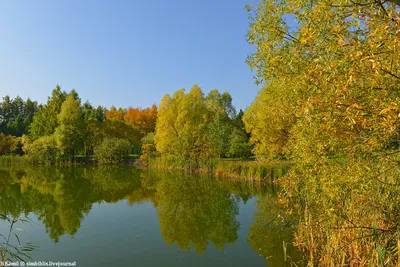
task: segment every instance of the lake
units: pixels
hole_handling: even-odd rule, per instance
[[[242,182],[218,178],[206,175],[186,175],[146,170],[142,171],[130,166],[98,167],[10,167],[0,166],[0,213],[15,218],[29,217],[29,222],[17,222],[14,228],[22,228],[14,230],[22,244],[31,242],[38,247],[30,255],[33,261],[47,261],[76,262],[78,266],[252,266],[285,266],[284,246],[287,251],[287,259],[300,256],[291,245],[293,240],[291,227],[277,218],[280,211],[276,201],[277,188],[259,183]],[[7,237],[9,233],[10,223],[3,219],[0,223],[0,234]],[[10,243],[14,245],[19,244],[17,238],[11,234]]]

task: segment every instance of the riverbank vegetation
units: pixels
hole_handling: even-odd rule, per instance
[[[25,102],[19,97],[12,99],[6,96],[0,106],[0,117],[3,127],[0,136],[0,155],[16,155],[4,161],[0,159],[0,163],[9,163],[12,158],[15,163],[24,161],[31,164],[72,164],[78,162],[94,162],[100,164],[114,164],[122,162],[130,154],[141,154],[141,165],[169,169],[210,172],[214,170],[218,159],[227,157],[247,159],[251,157],[253,145],[249,143],[249,135],[245,130],[242,118],[244,113],[241,109],[238,113],[232,104],[232,98],[228,92],[221,93],[217,90],[213,90],[206,96],[196,84],[187,94],[183,88],[172,96],[166,95],[161,102],[159,111],[156,105],[143,109],[131,107],[127,109],[112,107],[108,109],[100,106],[95,108],[88,101],[83,104],[76,91],[66,92],[58,86],[54,89],[46,104],[39,105],[29,99]],[[20,110],[25,106],[33,107],[24,120],[24,124],[20,126]],[[17,133],[16,137],[9,133]],[[17,160],[18,155],[23,157]]]
[[[293,164],[288,174],[280,179],[284,190],[279,199],[291,216],[297,216],[296,245],[308,254],[310,265],[333,266],[345,265],[356,266],[395,266],[399,264],[400,238],[399,210],[400,144],[400,59],[399,46],[400,16],[398,2],[394,1],[274,1],[264,0],[253,6],[248,6],[251,22],[248,40],[257,49],[248,59],[248,63],[257,74],[256,80],[263,88],[244,116],[245,127],[251,134],[251,140],[255,145],[254,153],[258,159],[266,159],[277,154],[284,154]]]
[[[0,155],[8,155],[7,160],[0,159],[0,162],[23,162],[35,164],[76,163],[81,157],[86,157],[86,163],[92,159],[100,164],[117,163],[122,161],[130,154],[140,154],[141,139],[149,133],[154,132],[157,114],[157,105],[144,109],[131,107],[126,109],[112,107],[108,109],[100,106],[95,108],[88,102],[82,103],[75,89],[68,93],[57,86],[45,104],[39,105],[29,99],[25,101],[18,97],[11,100],[7,95],[0,104]]]

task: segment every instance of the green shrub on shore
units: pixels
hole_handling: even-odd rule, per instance
[[[41,164],[50,165],[54,164],[58,160],[60,155],[60,151],[57,145],[56,141],[53,136],[46,136],[42,137],[30,144],[27,140],[24,140],[24,151],[27,155],[27,158],[34,163]]]
[[[254,161],[227,161],[221,160],[218,164],[215,171],[216,176],[219,177],[235,178],[249,180],[254,180],[274,183],[276,179],[286,174],[289,169],[289,163],[265,163]]]
[[[100,164],[106,164],[119,163],[129,154],[131,146],[129,141],[125,139],[117,138],[105,138],[94,150],[94,159]]]

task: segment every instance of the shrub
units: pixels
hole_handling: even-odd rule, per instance
[[[249,143],[233,143],[231,145],[228,153],[229,157],[242,158],[248,159],[249,158],[253,155],[252,154],[253,145]]]
[[[24,151],[32,162],[40,164],[44,164],[49,165],[54,164],[57,160],[60,154],[57,144],[53,136],[45,136],[38,139],[30,144],[24,137]]]
[[[149,163],[149,160],[153,155],[155,151],[155,146],[152,144],[143,144],[142,146],[142,150],[140,158],[141,163],[145,166],[147,167]]]
[[[117,163],[122,161],[124,157],[128,155],[131,147],[131,145],[129,141],[125,139],[110,137],[112,138],[105,138],[94,150],[94,157],[96,161],[100,164],[104,164]]]
[[[2,133],[0,133],[0,155],[4,155],[9,154],[17,149],[18,144],[19,142],[19,138],[10,135],[6,135]]]

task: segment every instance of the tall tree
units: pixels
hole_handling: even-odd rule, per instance
[[[59,124],[54,133],[57,144],[63,156],[69,159],[73,160],[77,153],[82,150],[83,146],[85,127],[85,123],[83,118],[83,114],[81,106],[81,101],[73,90],[68,96],[64,103],[62,104],[60,113],[58,115],[58,122]]]
[[[161,102],[158,115],[156,129],[155,138],[156,148],[163,158],[173,166],[182,168],[184,167],[197,168],[206,160],[215,155],[213,149],[209,135],[209,125],[213,118],[210,110],[206,108],[204,95],[200,87],[194,85],[189,93],[185,94],[184,88],[174,93],[173,98],[169,95],[165,95]]]
[[[29,133],[31,140],[35,140],[40,137],[45,136],[52,135],[58,125],[58,119],[57,117],[61,110],[61,106],[67,97],[67,93],[61,90],[61,88],[58,84],[55,89],[52,91],[52,95],[48,99],[46,104],[42,106],[33,118],[33,122],[30,126]]]
[[[33,122],[33,117],[38,110],[38,106],[37,102],[33,102],[28,98],[25,102],[21,97],[17,96],[15,99],[11,99],[8,95],[3,98],[3,102],[0,102],[0,132],[17,136],[21,136],[26,133],[29,126]]]
[[[212,115],[212,121],[209,125],[209,133],[213,148],[216,154],[220,157],[225,157],[229,149],[230,143],[230,137],[234,128],[232,118],[236,115],[236,111],[232,104],[232,98],[228,92],[220,94],[218,90],[214,89],[206,96],[206,105]]]

